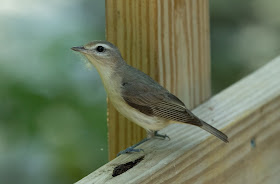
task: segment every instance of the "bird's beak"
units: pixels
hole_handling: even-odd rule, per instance
[[[71,49],[75,51],[77,51],[83,53],[87,53],[88,50],[86,49],[82,46],[78,47],[72,47]]]

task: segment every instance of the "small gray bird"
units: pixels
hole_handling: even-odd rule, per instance
[[[185,107],[184,103],[159,84],[146,74],[129,65],[124,61],[118,48],[111,43],[106,41],[93,41],[83,46],[70,48],[73,50],[82,53],[95,67],[99,73],[109,98],[116,109],[123,115],[130,120],[147,130],[148,138],[133,146],[120,153],[137,152],[142,149],[135,149],[135,147],[152,137],[157,136],[165,138],[169,136],[159,134],[156,132],[172,123],[184,123],[197,126],[205,130],[214,135],[223,141],[228,143],[228,137],[223,133],[200,119]]]

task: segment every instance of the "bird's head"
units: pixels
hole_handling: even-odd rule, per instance
[[[112,44],[112,43],[105,41],[93,41],[83,46],[77,47],[72,47],[71,49],[78,52],[82,53],[90,62],[92,64],[98,69],[98,68],[103,67],[101,68],[108,67],[112,67],[119,63],[124,63],[120,52],[117,47]]]

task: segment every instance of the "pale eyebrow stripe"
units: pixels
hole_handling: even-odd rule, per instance
[[[111,47],[105,44],[99,43],[101,44],[97,44],[94,48],[99,47],[97,46],[101,46],[105,48],[106,49],[110,49]]]
[[[108,45],[103,43],[97,43],[99,44],[91,45],[85,45],[85,48],[91,49],[95,49],[96,47],[101,46],[105,48],[106,49],[110,49],[112,48]]]

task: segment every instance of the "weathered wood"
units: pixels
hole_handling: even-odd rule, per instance
[[[228,88],[193,110],[195,114],[216,127],[223,130],[229,137],[230,142],[226,144],[209,134],[199,128],[180,124],[170,126],[164,129],[161,133],[166,133],[171,137],[171,141],[154,139],[145,143],[139,147],[145,149],[144,153],[139,153],[127,155],[122,155],[105,165],[78,182],[78,184],[101,183],[131,183],[135,184],[139,183],[143,184],[148,183],[192,183],[190,184],[199,183],[209,184],[218,183],[229,184],[252,183],[278,183],[280,180],[280,140],[280,56],[262,68]],[[112,171],[116,166],[136,159],[143,155],[145,156],[143,160],[134,167],[126,172],[116,177],[112,177]]]
[[[209,26],[209,15],[208,0],[178,0],[174,1],[170,0],[141,0],[137,1],[125,0],[106,0],[106,32],[107,40],[115,44],[120,50],[125,60],[131,65],[146,73],[184,101],[188,108],[192,108],[199,104],[206,99],[210,97],[210,61]],[[113,160],[118,152],[134,144],[142,139],[146,136],[146,132],[141,128],[126,119],[116,111],[110,102],[108,104],[108,127],[109,149],[109,158]]]

